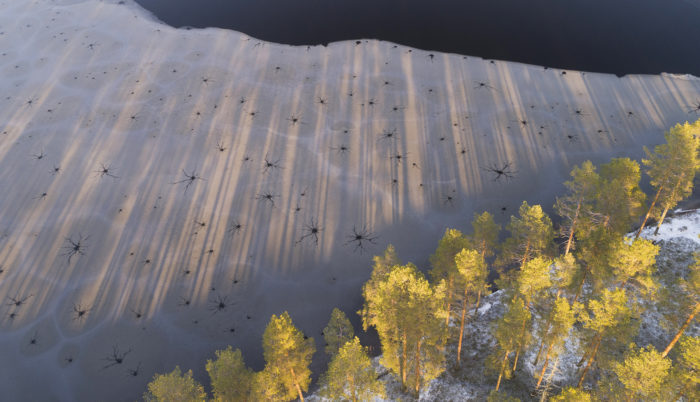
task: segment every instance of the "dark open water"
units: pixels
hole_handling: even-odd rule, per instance
[[[217,27],[233,29],[263,40],[294,45],[313,45],[352,39],[379,39],[423,49],[455,53],[569,69],[613,73],[620,75],[635,73],[687,73],[700,76],[700,0],[135,0],[164,22],[175,27]]]

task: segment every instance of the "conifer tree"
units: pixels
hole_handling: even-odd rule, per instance
[[[550,250],[554,236],[551,220],[543,211],[540,205],[531,206],[524,200],[519,209],[519,217],[512,216],[507,228],[511,235],[506,240],[503,246],[503,257],[506,263],[511,262],[517,262],[522,268],[528,260]]]
[[[573,244],[575,234],[581,221],[589,217],[596,194],[600,179],[595,167],[591,161],[584,161],[580,167],[575,166],[570,174],[573,179],[564,183],[568,191],[567,195],[561,197],[557,197],[554,207],[558,215],[564,218],[563,230],[567,240],[564,255],[568,255]]]
[[[571,387],[565,387],[561,393],[549,399],[549,401],[554,402],[591,402],[591,396],[586,392],[577,388]]]
[[[191,402],[202,402],[206,401],[206,394],[202,385],[193,379],[191,369],[183,374],[177,365],[174,370],[167,374],[156,374],[153,379],[147,386],[147,391],[144,395],[144,400],[151,402],[168,402],[172,401]]]
[[[375,295],[378,285],[387,278],[392,269],[396,266],[400,264],[396,251],[393,245],[389,245],[382,256],[373,256],[373,270],[370,279],[362,286],[362,291],[364,302],[363,309],[357,312],[362,317],[363,328],[366,332],[370,325],[371,327],[374,317],[369,313],[376,310],[369,306],[368,302],[376,299]]]
[[[276,375],[268,365],[263,370],[254,373],[252,377],[250,401],[288,401],[290,398],[288,391],[284,388],[284,384],[278,380]],[[292,400],[296,396],[291,396]]]
[[[286,311],[279,316],[273,314],[263,334],[263,351],[266,364],[265,370],[269,372],[280,385],[284,391],[283,400],[293,400],[298,396],[300,400],[304,401],[303,392],[307,392],[311,377],[311,372],[309,368],[312,356],[316,350],[313,338],[305,339],[304,335],[294,326],[289,315]]]
[[[354,402],[371,400],[376,397],[384,398],[384,384],[378,380],[366,351],[360,344],[359,339],[356,337],[346,343],[334,354],[327,371],[323,376],[321,381],[323,385],[321,392],[322,396],[334,401],[347,400]]]
[[[633,313],[627,303],[628,298],[624,289],[616,289],[612,290],[604,289],[599,298],[590,300],[588,304],[588,315],[584,315],[583,320],[585,328],[591,332],[589,348],[581,359],[581,363],[586,362],[582,372],[578,384],[578,388],[582,385],[587,373],[595,362],[602,342],[606,338],[611,339],[624,340],[631,324]]]
[[[645,348],[637,348],[636,344],[631,344],[623,362],[613,364],[613,370],[621,386],[612,388],[614,397],[624,396],[628,401],[639,400],[660,400],[663,390],[664,385],[668,378],[671,367],[671,363],[669,359],[663,357],[652,345]]]
[[[658,287],[653,277],[654,267],[656,262],[656,258],[660,247],[645,239],[639,239],[633,242],[620,238],[614,245],[612,257],[609,262],[614,285],[618,287],[626,287],[631,286],[643,294],[648,295]]]
[[[500,231],[500,226],[495,223],[492,215],[486,211],[481,214],[475,216],[472,222],[473,234],[467,238],[472,244],[471,248],[478,251],[486,264],[486,258],[493,256],[498,240],[498,235]],[[475,316],[480,304],[482,294],[486,287],[477,291],[477,300],[474,307],[474,314]],[[488,265],[484,268],[488,271]]]
[[[543,257],[535,257],[524,264],[517,277],[516,287],[516,291],[524,301],[526,309],[531,309],[533,302],[539,300],[545,290],[551,286],[550,275],[550,269],[552,261]],[[523,317],[519,332],[520,336],[520,340],[517,347],[512,371],[516,370],[522,348],[528,345],[530,331],[527,327],[531,317]]]
[[[455,279],[458,275],[455,263],[455,257],[462,249],[470,247],[467,239],[460,230],[453,229],[447,229],[442,237],[434,254],[430,256],[430,261],[432,268],[429,273],[434,284],[441,280],[445,280],[447,286],[446,291],[446,312],[447,312],[445,325],[449,324],[452,306],[455,304],[456,295],[455,288]]]
[[[455,256],[455,262],[458,273],[456,284],[459,289],[463,289],[461,297],[461,309],[460,332],[458,340],[457,359],[457,364],[461,363],[461,354],[466,316],[470,295],[477,294],[477,305],[483,289],[487,289],[487,279],[488,273],[486,268],[486,264],[483,258],[483,254],[475,250],[464,249]]]
[[[512,372],[511,367],[508,363],[510,355],[516,350],[523,340],[520,335],[520,329],[524,320],[528,325],[531,318],[530,311],[526,308],[523,300],[516,296],[511,302],[506,312],[496,323],[493,329],[494,336],[496,340],[496,346],[494,351],[489,357],[487,361],[487,370],[498,372],[498,379],[496,385],[495,391],[498,391],[503,377],[507,379],[511,378]],[[528,330],[526,334],[530,334]]]
[[[577,281],[576,292],[573,300],[577,301],[582,292],[583,286],[586,282],[591,283],[593,290],[590,296],[596,296],[599,290],[608,286],[611,276],[611,267],[610,263],[621,235],[603,226],[598,226],[593,228],[581,236],[578,256],[583,266],[582,274]]]
[[[227,349],[216,351],[216,360],[207,360],[206,369],[209,375],[214,397],[213,401],[246,401],[250,400],[251,385],[253,378],[253,371],[246,366],[240,349],[233,350],[229,345]]]
[[[640,235],[648,219],[654,211],[655,207],[660,206],[662,211],[655,231],[656,235],[669,209],[674,207],[677,203],[691,194],[695,175],[700,167],[700,119],[691,125],[687,122],[683,125],[677,124],[664,134],[666,143],[656,146],[653,153],[644,147],[647,158],[641,161],[647,168],[646,172],[651,179],[651,183],[657,191],[636,235],[636,239]]]
[[[386,279],[378,284],[376,290],[365,303],[369,306],[369,316],[373,318],[369,323],[377,329],[382,346],[382,364],[400,377],[403,386],[412,388],[417,394],[423,384],[438,376],[444,369],[444,356],[442,352],[444,345],[445,287],[443,282],[433,288],[413,264],[402,266],[395,266]]]
[[[555,358],[559,353],[563,344],[572,328],[576,318],[576,308],[572,308],[566,298],[558,297],[555,302],[553,308],[549,314],[548,325],[542,336],[543,341],[548,344],[545,354],[543,364],[536,386],[538,389],[542,381],[551,358]]]
[[[681,338],[679,345],[679,351],[678,356],[673,373],[674,379],[678,383],[677,390],[674,400],[678,400],[682,397],[689,401],[696,400],[700,400],[700,337],[686,337]]]
[[[323,331],[324,339],[326,343],[325,349],[326,353],[333,357],[343,345],[354,337],[354,331],[352,325],[344,312],[334,307],[328,324]]]
[[[600,166],[600,180],[594,206],[593,216],[598,220],[600,225],[618,234],[622,234],[628,231],[632,224],[641,214],[644,208],[645,194],[639,187],[641,177],[639,164],[635,161],[628,158],[613,158],[610,162]]]
[[[700,253],[695,253],[695,263],[688,267],[690,271],[687,278],[679,280],[681,292],[672,294],[672,296],[678,304],[678,309],[674,311],[681,317],[685,318],[682,324],[673,337],[665,349],[662,353],[664,357],[668,355],[685,331],[691,324],[700,311]]]
[[[546,321],[544,325],[540,327],[540,344],[533,365],[537,365],[542,352],[547,341],[546,335],[550,329],[554,315],[551,313],[555,306],[557,301],[565,290],[570,289],[576,280],[580,280],[579,276],[581,273],[580,267],[572,253],[555,258],[550,276],[552,285],[557,291],[548,308],[549,312],[546,316]]]

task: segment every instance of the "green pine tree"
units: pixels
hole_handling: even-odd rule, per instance
[[[502,258],[506,264],[516,262],[522,268],[528,260],[551,250],[554,234],[551,220],[543,211],[540,205],[531,206],[524,200],[519,209],[519,217],[512,216],[507,228],[511,235],[506,240],[502,247],[503,251]]]
[[[365,332],[373,323],[375,319],[370,312],[377,311],[368,304],[371,301],[376,299],[375,295],[378,284],[385,281],[392,269],[400,264],[397,253],[393,245],[389,245],[382,256],[373,256],[373,270],[370,278],[363,286],[362,291],[364,302],[363,309],[357,312],[362,317],[363,329]]]
[[[557,197],[554,207],[558,215],[562,217],[564,222],[562,227],[563,235],[567,238],[564,255],[568,255],[574,243],[574,235],[579,228],[582,221],[585,223],[590,214],[599,184],[600,178],[595,167],[591,161],[584,161],[580,167],[575,166],[570,174],[572,180],[564,183],[568,191],[567,195],[561,197]]]
[[[313,338],[305,339],[304,335],[294,326],[289,315],[286,311],[279,316],[273,314],[263,334],[263,351],[266,364],[265,368],[275,379],[284,391],[283,400],[293,400],[298,396],[300,400],[304,401],[303,392],[307,392],[311,379],[311,372],[309,368],[312,356],[315,352],[315,346]]]
[[[379,335],[383,351],[382,364],[398,376],[403,386],[410,387],[417,393],[423,385],[444,371],[444,341],[445,291],[444,282],[435,287],[431,286],[413,264],[402,266],[395,266],[386,279],[378,284],[376,291],[370,294],[371,299],[364,301],[369,308],[370,324],[375,327]]]
[[[326,343],[325,349],[326,353],[333,357],[343,345],[354,337],[354,331],[352,325],[344,312],[334,307],[328,324],[323,331],[324,339]]]
[[[639,186],[641,177],[639,164],[635,161],[628,158],[613,158],[610,162],[600,166],[600,182],[596,196],[593,215],[600,225],[618,234],[626,233],[630,228],[632,224],[641,214],[645,207],[644,203],[646,196]]]
[[[487,212],[483,212],[482,214],[474,216],[472,223],[473,233],[468,239],[472,245],[471,248],[478,251],[485,263],[487,258],[493,255],[497,247],[498,239],[498,235],[500,231],[500,225],[497,225],[494,221],[493,215]],[[476,314],[480,304],[482,294],[487,288],[477,290],[477,300],[474,307],[474,316]],[[485,268],[488,272],[488,263]]]
[[[177,365],[174,370],[167,374],[156,374],[153,379],[147,386],[147,391],[144,395],[144,400],[150,402],[202,402],[206,401],[206,394],[202,385],[193,379],[191,369],[183,374]]]
[[[565,387],[560,394],[554,396],[549,399],[550,402],[592,402],[591,395],[584,391],[577,388],[569,387]]]
[[[662,400],[661,396],[664,390],[663,388],[668,379],[671,367],[671,363],[669,359],[663,357],[652,345],[645,348],[637,348],[636,344],[631,344],[623,362],[613,364],[613,370],[621,386],[615,388],[614,397],[624,396],[627,401],[640,400]]]
[[[246,366],[241,353],[240,349],[233,350],[230,345],[224,350],[215,351],[216,356],[216,360],[208,360],[206,364],[206,369],[209,374],[214,396],[214,401],[246,401],[250,400],[251,384],[253,377],[253,371]]]
[[[656,235],[669,209],[675,207],[677,203],[691,194],[695,176],[700,167],[700,119],[691,125],[687,122],[683,125],[677,124],[664,134],[666,143],[656,146],[653,153],[644,147],[647,158],[641,161],[647,168],[646,172],[651,179],[651,183],[657,191],[636,235],[638,238],[655,208],[658,204],[662,211],[655,231]]]
[[[668,345],[662,353],[664,357],[670,352],[688,327],[692,324],[700,310],[700,253],[695,253],[695,262],[689,266],[689,273],[686,279],[680,279],[679,292],[673,292],[670,296],[677,306],[672,315],[676,317],[670,317],[676,321],[680,318],[684,320]]]
[[[359,339],[356,337],[343,345],[333,357],[328,367],[328,371],[323,376],[321,382],[323,386],[320,393],[324,397],[334,401],[364,401],[371,400],[376,397],[384,398],[384,385],[379,380],[365,349],[360,344]]]
[[[510,356],[519,346],[523,341],[520,333],[523,321],[529,326],[531,315],[524,302],[521,298],[517,297],[512,300],[505,313],[495,324],[493,328],[493,334],[496,341],[496,348],[487,360],[486,370],[498,373],[498,378],[495,391],[498,391],[503,377],[507,379],[511,378],[512,372],[511,368],[508,363]],[[525,334],[529,334],[528,330]]]
[[[619,342],[625,341],[629,336],[632,324],[633,312],[628,305],[628,298],[625,289],[616,289],[612,290],[604,289],[599,298],[590,300],[587,307],[588,313],[583,315],[582,319],[585,329],[590,333],[589,340],[589,346],[581,360],[580,364],[585,361],[585,365],[582,372],[577,387],[581,387],[589,370],[596,361],[602,342],[607,339]]]
[[[458,273],[456,283],[457,289],[462,289],[461,300],[461,310],[460,331],[458,340],[457,359],[457,364],[461,363],[461,354],[466,318],[466,313],[469,306],[470,295],[477,295],[476,299],[476,304],[478,305],[482,292],[488,288],[487,278],[488,274],[486,264],[483,257],[483,254],[476,250],[464,249],[455,256],[455,262]]]
[[[537,382],[536,387],[539,388],[541,384],[551,358],[556,358],[562,350],[562,347],[568,335],[576,320],[576,311],[578,308],[572,308],[566,298],[558,297],[555,302],[553,308],[549,314],[548,325],[542,336],[543,341],[548,345],[545,354],[543,365]]]
[[[700,337],[686,337],[681,338],[679,345],[679,351],[678,356],[673,373],[674,380],[678,383],[676,396],[674,394],[674,400],[680,400],[682,396],[686,400],[700,400]]]
[[[444,235],[440,241],[434,254],[430,256],[430,261],[432,268],[429,273],[434,284],[444,279],[447,285],[446,296],[446,310],[447,312],[445,325],[449,324],[451,309],[455,304],[457,297],[455,290],[455,279],[458,275],[455,263],[455,256],[462,250],[469,247],[469,241],[460,230],[453,229],[447,229]]]

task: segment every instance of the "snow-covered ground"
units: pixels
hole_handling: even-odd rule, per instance
[[[642,157],[642,146],[661,143],[664,129],[689,118],[690,105],[700,99],[700,79],[675,75],[616,77],[417,50],[380,41],[350,41],[306,48],[265,43],[240,33],[220,29],[180,30],[162,25],[129,0],[0,0],[0,300],[0,385],[3,400],[134,400],[155,372],[170,371],[177,363],[207,384],[203,362],[228,344],[241,348],[249,365],[262,368],[261,334],[271,314],[288,310],[296,323],[322,347],[320,333],[334,306],[343,309],[357,323],[361,284],[369,277],[372,256],[392,241],[403,259],[424,266],[446,226],[467,229],[473,213],[488,209],[504,222],[523,200],[551,206],[572,166],[588,158],[599,164],[614,156]],[[325,365],[323,353],[318,353],[313,367],[318,373]]]

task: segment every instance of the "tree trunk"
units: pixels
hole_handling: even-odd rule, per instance
[[[541,396],[540,401],[541,402],[545,402],[547,399],[548,389],[552,379],[557,369],[560,359],[561,358],[557,357],[548,377],[546,381],[546,384]]]
[[[419,394],[420,386],[420,378],[421,374],[420,369],[420,363],[421,359],[420,358],[421,342],[422,341],[418,340],[415,358],[416,359],[415,366],[415,392],[417,396]]]
[[[533,366],[536,366],[539,361],[539,357],[541,356],[541,353],[544,348],[545,344],[545,336],[543,336],[539,347],[537,352],[536,357],[533,363]]]
[[[666,207],[663,212],[660,218],[654,233],[654,235],[658,235],[659,230],[662,223],[669,209],[669,207]]]
[[[592,364],[596,356],[599,347],[602,340],[602,334],[599,334],[596,342],[593,351],[590,356],[578,382],[577,386],[579,389],[582,385],[586,375]]]
[[[468,294],[466,286],[465,288],[463,298],[463,302],[461,315],[460,332],[458,341],[457,362],[458,365],[461,365],[461,351],[463,340],[464,327],[465,323],[465,319],[467,307],[467,296]]]
[[[447,313],[445,325],[446,325],[446,331],[449,331],[449,323],[451,311],[451,299],[453,283],[453,278],[451,277],[448,282],[447,291]]]
[[[517,349],[513,367],[513,371],[515,371],[516,370],[520,352],[522,348],[522,344],[524,339],[526,327],[527,320],[525,318],[522,323],[521,331],[520,340],[518,344],[518,349]],[[529,310],[529,306],[528,304],[528,308]]]
[[[662,223],[668,211],[672,205],[671,204],[671,200],[673,200],[680,185],[684,175],[682,173],[678,178],[678,179],[675,185],[671,194],[667,200],[667,205],[664,210],[655,230],[654,235],[658,235],[659,230]]]
[[[569,254],[574,235],[575,229],[575,227],[579,213],[582,200],[583,199],[579,199],[577,203],[576,211],[572,220],[570,231],[567,242],[565,250],[565,256]]]
[[[400,363],[400,373],[402,380],[402,385],[405,386],[406,382],[406,371],[407,349],[407,337],[406,330],[403,331],[402,340],[402,360]]]
[[[642,223],[635,236],[635,240],[639,237],[641,233],[644,228],[647,221],[653,210],[661,192],[662,192],[664,186],[660,186],[658,190],[653,201],[648,210],[642,222]]]
[[[509,352],[511,351],[505,351],[504,357],[499,374],[495,390],[498,391],[499,389],[503,374],[506,367],[507,360]]]
[[[293,368],[290,368],[290,369],[294,383],[294,384],[296,388],[301,402],[304,402],[304,398],[300,387],[298,382]]]
[[[479,304],[480,306],[480,301],[482,290],[480,289],[477,294],[477,299],[476,304],[474,310],[474,318],[476,318],[478,312]]]
[[[583,286],[589,270],[585,268],[583,278],[581,279],[581,283],[580,283],[575,295],[575,296],[571,304],[575,303],[578,299],[582,291]]]
[[[700,303],[697,303],[693,310],[679,330],[663,352],[661,356],[665,358],[675,345],[682,335],[683,333],[691,323],[696,315],[700,312]]]
[[[544,377],[545,372],[549,362],[549,357],[551,353],[552,347],[553,344],[550,344],[548,348],[546,353],[545,358],[541,372],[537,383],[536,388],[539,388],[542,381]]]
[[[522,270],[529,257],[530,249],[530,240],[528,239],[526,244],[525,249],[522,260],[520,268]]]

